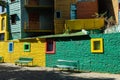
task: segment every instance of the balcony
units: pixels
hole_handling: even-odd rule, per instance
[[[40,3],[40,0],[24,0],[24,6],[27,8],[48,8],[46,9],[51,8],[53,8],[53,3],[52,5],[51,1],[45,2],[41,1]]]
[[[24,31],[27,32],[53,32],[53,30],[49,29],[45,29],[41,27],[40,26],[40,22],[34,22],[32,21],[28,23],[26,22],[24,22]]]
[[[66,27],[67,27],[71,30],[80,30],[84,29],[88,30],[97,29],[102,29],[100,28],[104,27],[104,18],[97,18],[93,19],[79,19],[71,20],[67,20],[65,21]]]

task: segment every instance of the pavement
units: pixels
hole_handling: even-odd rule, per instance
[[[115,74],[103,73],[87,72],[72,72],[66,71],[68,72],[63,71],[65,72],[62,71],[62,72],[57,69],[54,70],[54,72],[52,68],[36,67],[25,67],[25,66],[23,67],[9,63],[0,63],[0,80],[120,80],[120,74]]]

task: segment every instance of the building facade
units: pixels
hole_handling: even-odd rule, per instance
[[[119,42],[120,44],[119,38],[120,34],[118,33],[105,34],[103,33],[105,29],[110,29],[108,33],[112,30],[120,32],[119,27],[118,25],[116,27],[112,26],[110,27],[106,27],[105,18],[109,18],[112,17],[115,22],[115,24],[118,24],[118,7],[118,0],[7,0],[8,2],[8,7],[7,11],[8,17],[8,22],[6,21],[7,19],[6,14],[1,14],[0,17],[1,23],[0,32],[0,36],[1,40],[3,40],[3,36],[2,36],[4,33],[4,40],[8,41],[5,42],[0,42],[0,55],[4,57],[4,61],[7,62],[14,63],[18,58],[22,56],[27,57],[33,57],[33,65],[36,66],[43,66],[52,67],[57,64],[56,63],[57,59],[75,60],[79,60],[79,69],[81,70],[90,71],[103,72],[118,73],[120,72],[119,63],[120,63],[119,56],[120,56],[119,49]],[[82,35],[77,31],[84,31],[84,29],[88,31],[90,31],[89,34]],[[6,27],[2,26],[4,25],[4,20],[8,23],[8,25],[6,24],[5,23]],[[67,34],[62,34],[66,32],[67,31],[65,30],[69,30]],[[9,38],[10,40],[7,40],[8,39],[8,31],[9,33]],[[74,31],[78,33],[73,35]],[[43,35],[48,35],[49,34],[49,36],[45,36]],[[54,35],[50,35],[51,34],[56,34]],[[18,40],[13,40],[16,39]]]
[[[53,32],[54,27],[53,24],[53,1],[49,0],[21,0],[8,0],[9,12],[8,10],[9,14],[9,21],[10,21],[9,25],[10,39],[19,39],[29,37],[34,37],[47,34],[52,34]]]

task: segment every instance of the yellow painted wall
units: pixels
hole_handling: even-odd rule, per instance
[[[54,8],[55,12],[58,11],[60,11],[60,16],[61,14],[60,18],[58,18],[54,17],[54,25],[55,29],[54,27],[55,31],[54,29],[55,34],[59,34],[64,33],[65,29],[64,27],[65,21],[65,20],[69,20],[70,18],[70,8],[71,4],[74,4],[78,1],[76,0],[54,0]]]
[[[38,66],[43,66],[44,68],[45,64],[45,54],[46,46],[45,48],[46,44],[45,46],[45,40],[43,39],[31,39],[27,40],[23,40],[17,41],[12,41],[0,42],[0,56],[3,56],[4,58],[4,60],[5,62],[14,63],[16,59],[17,60],[20,56],[29,57],[33,57],[33,65]],[[31,51],[29,52],[24,52],[24,43],[27,42],[31,44]],[[13,42],[14,44],[14,51],[11,53],[8,52],[8,44],[9,42]]]
[[[5,34],[5,38],[4,39],[5,41],[8,40],[8,27],[7,22],[8,24],[7,18],[7,14],[5,13],[1,13],[0,16],[0,34],[4,34],[3,33]],[[2,20],[4,17],[5,25],[3,31],[2,29]]]
[[[71,30],[80,30],[84,29],[88,30],[93,29],[99,29],[103,27],[104,25],[104,18],[97,18],[95,19],[80,19],[70,20],[66,20],[65,25],[66,23],[66,27],[67,27]]]

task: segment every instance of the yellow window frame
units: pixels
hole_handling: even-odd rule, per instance
[[[103,39],[101,38],[93,38],[95,39],[91,39],[91,52],[94,53],[103,53]]]

